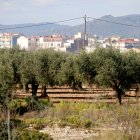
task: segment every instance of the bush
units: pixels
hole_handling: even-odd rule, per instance
[[[39,130],[43,128],[48,124],[51,123],[49,122],[51,121],[46,118],[32,118],[34,119],[29,119],[24,122],[28,125],[32,125],[33,128]]]
[[[29,97],[25,99],[28,105],[27,108],[29,111],[32,111],[39,110],[37,111],[42,110],[48,108],[49,104],[50,105],[48,101],[44,100],[40,100],[36,97]]]
[[[18,135],[18,139],[16,140],[52,140],[52,139],[48,134],[44,134],[40,132],[31,130],[29,130],[23,129],[25,130],[18,129],[17,131]]]
[[[83,126],[86,128],[90,128],[91,127],[93,123],[88,119],[85,119],[83,123]]]
[[[23,115],[27,110],[27,102],[26,104],[25,100],[21,99],[15,99],[11,101],[10,104],[10,108],[12,115],[17,115],[15,114]]]
[[[7,126],[7,125],[6,121],[0,121],[0,140],[7,140],[8,139]],[[25,128],[25,126],[24,122],[23,122],[19,120],[13,119],[11,120],[10,121],[10,126],[11,134],[12,136],[12,131],[15,129],[19,128],[19,127],[23,129]]]
[[[11,139],[16,140],[52,140],[52,138],[47,134],[45,134],[35,131],[28,130],[24,127],[26,126],[22,121],[18,120],[12,120],[10,121],[11,133]],[[7,129],[7,125],[5,121],[1,121],[0,124],[0,140],[7,140],[8,138]]]
[[[77,116],[71,115],[73,116],[69,116],[67,119],[67,122],[71,125],[76,126],[74,127],[79,127],[81,124],[81,120],[80,122],[79,116]]]
[[[29,97],[25,99],[14,99],[10,102],[10,106],[11,114],[13,115],[20,114],[18,115],[23,115],[25,112],[30,111],[34,111],[38,110],[36,111],[42,110],[48,108],[48,106],[52,106],[51,105],[50,101],[49,103],[48,100],[44,99],[40,99],[31,97]]]

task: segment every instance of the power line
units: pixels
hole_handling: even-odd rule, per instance
[[[134,27],[140,28],[140,26],[128,24],[122,23],[111,21],[106,20],[102,19],[92,18],[94,17],[88,17],[88,18],[96,20],[110,23],[115,24],[121,25],[125,26]]]
[[[83,19],[83,17],[76,17],[78,18],[73,18],[59,21],[46,23],[32,25],[20,26],[5,28],[0,28],[0,31],[5,30],[17,29],[24,28],[36,27],[41,26],[54,24],[66,22],[74,20]],[[111,23],[114,24],[118,24],[119,25],[133,27],[140,28],[140,26],[128,24],[122,23],[111,21],[106,20],[102,19],[99,19],[91,17],[86,17],[88,18],[100,21],[105,22]],[[85,20],[85,17],[84,18]]]
[[[54,22],[45,23],[32,25],[20,26],[13,27],[7,28],[2,28],[0,29],[1,31],[4,30],[19,29],[20,28],[27,28],[40,26],[49,25],[53,24],[66,22],[74,20],[77,20],[82,18],[84,17],[77,17],[79,18],[75,18],[63,20]]]

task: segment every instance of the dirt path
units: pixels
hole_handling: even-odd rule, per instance
[[[52,127],[48,127],[48,126],[46,127],[42,130],[39,131],[41,132],[50,134],[53,139],[56,140],[83,140],[93,138],[91,137],[95,136],[99,135],[99,130],[92,130],[80,129],[76,129],[69,127],[71,126],[64,127],[66,128],[61,128],[56,125]]]

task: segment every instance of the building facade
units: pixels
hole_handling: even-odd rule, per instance
[[[12,48],[16,46],[17,44],[17,40],[20,35],[20,34],[7,33],[4,33],[0,34],[0,48]]]
[[[29,44],[28,38],[24,36],[20,36],[17,40],[17,44],[21,49],[25,49],[28,50]]]

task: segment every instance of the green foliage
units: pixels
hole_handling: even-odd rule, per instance
[[[32,111],[38,110],[39,111],[40,110],[47,109],[50,104],[49,102],[44,100],[40,100],[37,98],[31,97],[29,97],[25,99],[27,103],[27,110]]]
[[[28,84],[31,84],[32,91],[32,95],[36,96],[39,83],[42,87],[42,95],[46,96],[47,94],[46,90],[48,86],[64,86],[66,85],[74,89],[82,90],[82,84],[91,86],[95,84],[105,88],[111,87],[115,90],[118,96],[119,101],[121,102],[121,97],[125,92],[126,90],[131,88],[132,84],[140,84],[140,54],[132,51],[130,52],[122,53],[118,50],[113,48],[106,48],[108,49],[100,48],[96,49],[95,52],[87,54],[83,52],[79,54],[70,54],[62,53],[51,50],[40,50],[36,52],[31,52],[23,50],[19,50],[19,48],[15,48],[13,49],[0,49],[1,58],[0,59],[0,104],[6,104],[6,98],[9,99],[10,95],[15,89],[15,85],[18,84],[23,85],[24,90],[28,91]]]
[[[79,115],[72,115],[67,117],[63,119],[62,119],[59,125],[62,126],[66,126],[81,127],[89,128],[94,124],[90,119],[84,118],[80,118]]]
[[[8,56],[11,56],[10,51],[5,50],[1,50],[0,52],[1,56],[0,63],[0,104],[4,105],[2,106],[6,106],[6,105],[9,101],[11,95],[11,91],[13,88],[15,83],[14,78],[14,71],[12,65],[12,61],[11,57]]]
[[[17,133],[19,133],[17,139],[18,140],[52,140],[52,139],[48,134],[44,134],[40,132],[31,130],[30,131],[25,129],[23,130],[18,130]]]
[[[0,140],[7,140],[8,138],[7,129],[7,125],[6,121],[0,121]],[[10,127],[11,129],[12,130],[19,128],[19,127],[23,129],[25,128],[25,126],[24,122],[20,121],[21,120],[11,119],[10,122]],[[12,131],[11,131],[11,132],[12,135]]]
[[[12,120],[10,121],[11,131],[12,129],[11,133],[12,139],[17,140],[52,140],[52,139],[48,134],[44,134],[37,131],[29,130],[28,131],[25,127],[26,125],[22,122],[19,120]],[[5,125],[8,125],[4,122],[0,122],[0,140],[7,140],[8,138],[7,130],[7,126]]]
[[[67,85],[72,88],[75,89],[81,89],[82,87],[82,81],[79,79],[81,79],[79,74],[78,73],[76,61],[76,58],[77,60],[76,56],[72,55],[69,55],[66,59],[66,60],[62,65],[61,70],[59,74],[59,76],[58,74],[60,80],[59,80],[62,85]]]
[[[89,85],[91,86],[93,85],[96,73],[95,64],[96,63],[94,57],[93,59],[91,54],[88,54],[84,52],[82,52],[79,56],[78,54],[78,58],[76,62],[77,63],[77,67],[79,75],[79,76],[84,83]]]
[[[57,117],[56,119],[60,119],[59,123],[60,124],[58,125],[63,127],[69,125],[69,126],[78,127],[84,127],[89,128],[95,125],[96,125],[95,120],[92,118],[95,118],[94,114],[92,114],[92,112],[95,108],[95,110],[99,109],[97,108],[97,104],[80,103],[73,103],[75,102],[70,103],[64,102],[62,102],[58,105],[57,105],[54,111],[54,116],[58,116]],[[105,107],[103,106],[102,106],[103,108]]]
[[[122,139],[130,140],[128,139],[132,140],[134,139],[139,140],[140,136],[140,129],[139,131],[140,125],[140,112],[139,110],[140,104],[125,104],[122,106],[117,105],[119,104],[96,103],[84,103],[64,102],[64,101],[55,106],[51,107],[46,110],[39,113],[37,112],[33,112],[26,114],[29,116],[23,116],[24,121],[25,119],[25,124],[33,128],[34,129],[39,130],[45,127],[45,126],[49,126],[54,124],[53,128],[57,124],[61,127],[69,126],[73,128],[73,127],[80,128],[85,128],[90,131],[90,129],[95,131],[98,136],[91,138],[92,139],[98,140],[103,139],[108,140],[117,139],[124,140]]]
[[[67,125],[74,125],[75,127],[79,127],[80,125],[80,121],[79,116],[78,116],[73,115],[68,117],[64,120],[69,124]],[[63,121],[63,120],[62,119],[62,121]]]
[[[37,67],[36,72],[37,78],[38,80],[41,84],[46,85],[46,84],[48,81],[49,74],[48,71],[48,67],[49,69],[48,64],[49,66],[48,61],[48,51],[47,50],[43,51],[45,50],[41,51],[40,49],[39,53],[38,51],[36,55],[37,61]]]
[[[10,105],[11,114],[14,115],[18,115],[16,114],[23,115],[26,111],[27,113],[27,107],[28,105],[26,101],[21,99],[13,99],[15,100],[11,100],[10,104],[9,107]]]
[[[56,52],[52,50],[41,50],[36,53],[37,63],[36,62],[37,66],[35,71],[36,73],[36,77],[39,82],[42,86],[42,96],[46,96],[47,92],[46,94],[46,86],[52,86],[59,85],[59,83],[58,76],[57,76],[60,70],[61,66],[61,65],[65,60],[65,54],[64,54],[57,52]]]
[[[44,110],[51,106],[51,103],[46,99],[39,99],[31,97],[29,97],[25,99],[15,99],[11,100],[9,107],[10,107],[11,113],[13,115],[18,115],[16,114],[22,115],[27,112],[30,111],[37,111]]]
[[[116,91],[119,102],[121,105],[121,94],[122,96],[125,92],[125,90],[131,88],[132,83],[133,84],[136,84],[139,78],[139,72],[140,63],[137,58],[137,54],[133,52],[124,53],[120,53],[118,50],[111,48],[107,48],[109,49],[100,49],[95,51],[95,55],[97,63],[96,69],[97,71],[97,75],[95,76],[95,80],[97,84],[106,88],[110,87],[114,89]],[[100,58],[99,55],[98,57],[99,53],[103,55]]]
[[[34,68],[35,69],[36,68],[35,59],[35,57],[33,53],[29,52],[25,52],[21,53],[21,56],[20,56],[22,59],[19,66],[19,71],[21,78],[21,80],[24,84],[28,82],[33,78],[34,78],[35,74]]]
[[[50,121],[50,120],[46,118],[31,118],[33,119],[29,119],[25,120],[25,122],[28,126],[31,125],[32,125],[33,128],[37,130],[41,130],[42,129],[51,122]]]

